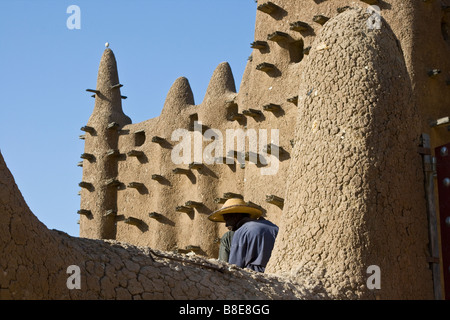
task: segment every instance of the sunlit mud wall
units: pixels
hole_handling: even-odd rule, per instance
[[[268,271],[277,273],[314,274],[330,292],[344,292],[348,297],[431,298],[433,290],[429,265],[428,229],[421,157],[417,151],[422,133],[430,133],[432,148],[449,139],[447,130],[429,127],[431,121],[447,115],[446,101],[450,101],[448,85],[450,79],[448,1],[369,1],[377,7],[368,12],[368,1],[275,1],[258,1],[253,49],[238,92],[229,64],[221,63],[213,73],[206,95],[199,104],[193,96],[188,80],[182,77],[175,80],[159,117],[134,124],[123,113],[117,66],[111,49],[105,50],[100,64],[94,111],[86,127],[80,211],[80,233],[82,237],[114,239],[164,250],[193,251],[211,257],[217,257],[217,240],[225,231],[223,226],[207,221],[207,215],[220,207],[227,197],[238,196],[263,208],[266,217],[280,226],[280,232]],[[240,129],[249,137],[256,132],[258,159],[273,160],[266,164],[253,160],[248,137],[244,150],[225,144],[226,131]],[[220,140],[214,133],[222,133],[222,156],[234,159],[234,164],[208,163],[204,156]],[[371,264],[381,268],[383,283],[381,290],[367,290],[367,268]],[[276,162],[270,153],[279,152]]]

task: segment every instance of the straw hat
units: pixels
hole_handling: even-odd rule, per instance
[[[249,214],[251,219],[255,219],[259,218],[262,214],[262,210],[254,206],[247,204],[244,200],[237,198],[231,198],[226,201],[223,205],[221,209],[215,211],[208,216],[208,219],[214,222],[225,222],[223,215],[230,213],[244,213]]]

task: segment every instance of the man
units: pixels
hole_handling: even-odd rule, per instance
[[[234,198],[226,201],[221,209],[216,211],[209,215],[209,219],[214,222],[224,222],[229,231],[222,237],[219,252],[219,260],[227,261],[227,256],[229,263],[234,264],[242,268],[248,268],[260,272],[264,272],[272,251],[278,231],[278,227],[269,221],[262,218],[262,212],[259,208],[247,204],[242,199]]]

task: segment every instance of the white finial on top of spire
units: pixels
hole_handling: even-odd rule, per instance
[[[110,47],[109,46],[109,42],[106,42],[105,45],[106,48]]]

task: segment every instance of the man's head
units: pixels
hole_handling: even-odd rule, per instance
[[[236,231],[239,228],[243,221],[251,220],[250,219],[250,215],[246,213],[228,213],[223,215],[223,217],[225,221],[225,225],[228,229],[232,231]]]

